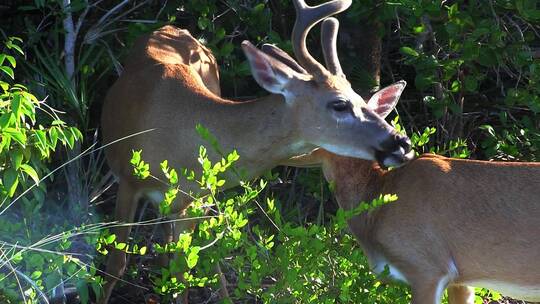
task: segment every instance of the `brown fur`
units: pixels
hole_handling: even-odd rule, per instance
[[[371,162],[338,156],[322,150],[318,150],[303,159],[306,164],[322,163],[326,179],[335,183],[335,197],[343,209],[352,209],[361,201],[369,201],[383,194],[397,194],[398,201],[381,207],[374,211],[357,216],[349,221],[350,229],[357,238],[372,264],[383,258],[402,273],[413,289],[413,303],[438,303],[435,297],[437,283],[445,276],[449,276],[454,292],[450,294],[451,303],[463,303],[469,291],[463,286],[471,283],[488,281],[503,282],[535,289],[532,293],[507,294],[525,300],[540,301],[540,273],[537,268],[540,257],[540,163],[510,162],[493,162],[455,159],[426,154],[400,168],[389,171],[383,170]],[[451,262],[457,269],[452,269]]]

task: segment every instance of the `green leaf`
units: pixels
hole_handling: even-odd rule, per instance
[[[52,126],[64,126],[65,124],[65,122],[61,120],[55,119],[57,120],[53,120],[51,123]]]
[[[490,67],[495,66],[499,63],[499,60],[497,54],[492,50],[486,47],[480,48],[480,52],[478,58],[478,62],[482,65],[486,67]]]
[[[116,239],[116,235],[114,234],[112,234],[108,236],[105,239],[105,243],[108,244],[112,244]]]
[[[76,287],[81,303],[90,303],[89,299],[89,295],[88,284],[85,280],[77,280]]]
[[[13,114],[8,112],[9,113],[3,113],[0,117],[0,129],[4,129],[13,124],[14,124],[15,120],[15,118]]]
[[[10,63],[13,68],[16,68],[16,61],[14,57],[12,56],[6,55],[6,57],[5,57]]]
[[[198,27],[202,30],[204,30],[208,27],[209,23],[210,23],[208,19],[204,17],[199,17],[197,23]]]
[[[165,174],[168,174],[169,169],[168,165],[168,161],[166,160],[165,160],[160,163],[160,167]]]
[[[205,172],[209,170],[210,170],[211,166],[211,162],[207,159],[204,159],[202,165],[203,169]]]
[[[0,87],[5,93],[9,88],[9,83],[2,81],[0,81]]]
[[[216,32],[215,34],[216,38],[216,39],[220,40],[224,38],[226,33],[225,29],[223,27],[219,27]]]
[[[7,66],[0,66],[0,71],[4,72],[6,74],[11,78],[14,79],[14,74],[13,69]]]
[[[418,89],[422,91],[427,89],[428,88],[434,83],[433,76],[430,75],[430,76],[427,75],[417,74],[415,78],[415,85]]]
[[[33,278],[31,279],[36,280],[40,278],[42,274],[42,271],[37,270],[33,272],[30,276],[30,278]]]
[[[474,41],[466,40],[463,46],[463,57],[461,57],[465,60],[475,60],[478,58],[480,49],[480,43],[476,41]]]
[[[67,141],[68,147],[72,149],[74,147],[75,141],[75,136],[70,132],[66,132],[65,135],[65,137]]]
[[[258,4],[254,7],[252,12],[255,13],[259,13],[263,11],[265,7],[265,4],[264,3],[260,3]]]
[[[458,80],[454,80],[451,85],[451,91],[454,92],[458,92],[460,90],[461,86],[460,82]]]
[[[81,132],[75,127],[70,127],[69,129],[71,133],[72,133],[75,140],[82,140],[83,138],[83,136]]]
[[[37,187],[39,184],[40,180],[38,175],[34,168],[27,164],[22,164],[20,167],[22,171],[32,178],[36,185]]]
[[[12,150],[9,156],[10,156],[13,169],[18,170],[22,163],[24,158],[24,156],[21,149],[15,149],[13,150]]]
[[[169,182],[172,184],[177,184],[179,180],[178,179],[178,175],[175,169],[171,169],[169,173]]]
[[[20,48],[21,47],[17,45],[12,43],[9,43],[5,45],[9,48],[15,50],[22,55],[24,55],[24,51]]]
[[[200,247],[197,246],[189,248],[189,252],[186,259],[187,265],[190,269],[194,268],[198,262],[199,256],[198,254],[200,250]]]
[[[43,146],[43,147],[47,147],[47,135],[44,130],[35,130],[36,137],[38,140],[39,144]]]
[[[413,33],[418,34],[420,34],[424,32],[426,27],[425,26],[423,23],[422,25],[414,27],[413,28]]]
[[[26,144],[26,135],[17,129],[9,127],[4,129],[4,132],[9,135],[13,138],[20,144],[24,147]]]
[[[57,127],[51,127],[49,130],[49,137],[51,145],[53,149],[56,147],[58,139],[58,134]]]
[[[132,153],[132,157],[130,161],[131,164],[134,165],[138,165],[140,163],[141,159],[141,155],[142,151],[141,150],[135,151],[133,149]]]
[[[22,254],[20,251],[16,253],[11,257],[11,261],[16,264],[20,262],[21,260],[22,262],[23,256],[22,258]]]
[[[17,173],[14,169],[10,168],[4,172],[3,179],[4,186],[7,191],[9,197],[13,196],[17,188],[19,182]]]
[[[401,53],[407,56],[414,57],[418,57],[419,55],[419,53],[415,50],[409,47],[408,47],[404,46],[406,47],[401,47],[399,50]]]
[[[11,103],[11,109],[16,119],[20,119],[20,115],[21,101],[22,96],[19,94],[14,94]]]
[[[234,49],[234,45],[230,42],[226,42],[220,50],[221,57],[222,56],[229,56],[232,52]]]
[[[522,16],[531,21],[539,21],[540,19],[540,11],[537,7],[537,1],[535,0],[516,0],[516,7],[519,12]]]
[[[496,137],[496,134],[494,128],[490,125],[482,125],[478,128],[485,131],[493,137]]]
[[[464,85],[465,89],[469,92],[476,92],[476,91],[478,87],[478,82],[475,77],[466,76],[464,80]]]

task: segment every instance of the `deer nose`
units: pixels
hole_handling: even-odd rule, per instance
[[[381,148],[385,151],[393,152],[398,150],[403,149],[404,154],[408,153],[411,149],[411,143],[410,139],[406,136],[404,136],[396,132],[396,133],[392,134],[391,136],[381,143]]]
[[[404,149],[405,153],[407,153],[411,151],[412,147],[411,141],[407,136],[399,135],[398,136],[397,140],[399,146]]]
[[[395,166],[399,166],[403,165],[408,162],[414,158],[414,151],[412,151],[411,140],[406,136],[404,136],[394,131],[386,140],[381,143],[380,148],[382,150],[375,150],[375,158],[379,164],[383,167]]]

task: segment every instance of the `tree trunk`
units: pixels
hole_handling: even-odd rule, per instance
[[[358,29],[351,31],[352,46],[358,55],[359,65],[364,70],[371,81],[366,83],[366,85],[360,89],[361,95],[369,95],[379,89],[380,83],[381,58],[382,46],[382,40],[379,33],[381,32],[382,25],[379,21],[369,20],[359,20],[357,24],[362,26]]]
[[[69,80],[71,81],[71,85],[75,88],[76,84],[74,77],[75,69],[75,50],[77,35],[71,11],[71,0],[63,0],[63,8],[65,16],[63,21],[63,25],[65,33],[64,40],[64,67]],[[67,165],[65,171],[68,188],[68,199],[70,203],[80,204],[81,210],[87,210],[88,204],[88,199],[83,194],[82,180],[80,174],[80,159]],[[73,149],[67,151],[67,161],[76,157],[80,154],[81,150],[80,142],[76,141]]]

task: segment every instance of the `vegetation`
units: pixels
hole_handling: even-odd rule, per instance
[[[100,293],[104,256],[113,247],[129,252],[133,258],[125,277],[127,288],[117,287],[117,293],[133,302],[160,296],[164,302],[189,287],[191,297],[201,301],[217,301],[221,282],[218,267],[228,282],[230,299],[234,302],[335,303],[408,303],[407,287],[385,283],[371,274],[357,244],[344,228],[350,213],[338,210],[319,170],[276,168],[264,177],[223,193],[220,175],[242,157],[231,151],[220,160],[209,160],[205,148],[200,149],[201,172],[186,173],[163,162],[161,168],[149,168],[144,162],[144,151],[129,156],[140,178],[155,176],[171,185],[158,211],[142,206],[131,244],[120,244],[108,231],[115,183],[105,164],[98,139],[99,114],[104,94],[122,69],[121,63],[138,36],[170,23],[187,29],[211,48],[219,62],[223,95],[239,99],[265,94],[255,85],[238,43],[247,38],[255,44],[272,43],[291,53],[289,37],[295,13],[289,0],[260,1],[208,0],[138,1],[51,0],[9,1],[0,4],[0,243],[0,301],[4,303],[39,303],[44,297],[55,298],[74,287],[84,303]],[[351,8],[340,15],[339,53],[346,74],[357,91],[367,94],[380,85],[404,79],[409,83],[392,124],[410,136],[417,151],[465,158],[538,161],[540,157],[540,9],[534,0],[444,1],[421,0],[355,0]],[[178,243],[164,244],[155,229],[178,190],[175,186],[180,178],[188,178],[211,194],[198,198],[189,212],[200,220],[195,232],[183,234]],[[164,268],[151,264],[159,253],[182,252]],[[500,296],[479,290],[477,300],[481,304],[484,298]],[[392,202],[393,196],[384,197],[363,207]],[[308,41],[317,56],[317,32]],[[208,214],[200,214],[202,205],[212,207]],[[216,145],[211,139],[207,149]],[[181,281],[175,273],[184,273]]]

